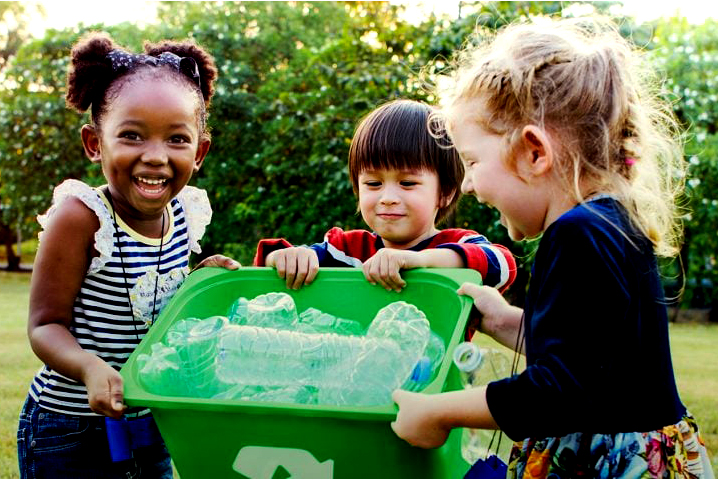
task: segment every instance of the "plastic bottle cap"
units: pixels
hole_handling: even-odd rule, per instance
[[[432,370],[431,361],[428,356],[422,356],[419,360],[415,366],[411,375],[411,381],[418,382],[422,383],[428,381],[431,376]]]
[[[453,358],[454,363],[458,369],[464,372],[471,372],[478,368],[481,363],[482,357],[480,349],[476,344],[466,341],[457,345],[454,351]]]

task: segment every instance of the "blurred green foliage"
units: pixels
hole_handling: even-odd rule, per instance
[[[657,67],[665,71],[667,88],[674,103],[674,110],[688,133],[685,152],[689,167],[686,189],[685,239],[680,259],[685,275],[685,291],[682,304],[700,307],[718,307],[718,78],[718,21],[711,19],[698,26],[689,24],[683,19],[674,18],[660,23],[657,27],[655,39],[656,47],[654,53]],[[680,265],[672,265],[677,287],[683,286]],[[713,309],[712,315],[718,315],[718,309]]]
[[[37,232],[35,216],[48,208],[53,187],[69,176],[98,185],[104,182],[100,170],[85,159],[78,133],[86,119],[64,107],[64,80],[68,65],[68,53],[74,41],[87,30],[105,30],[120,44],[137,51],[144,40],[193,38],[215,56],[219,71],[216,94],[209,112],[213,146],[205,164],[192,182],[208,191],[215,215],[203,241],[203,255],[225,253],[249,265],[259,238],[284,237],[296,244],[318,242],[329,227],[363,228],[346,170],[349,143],[359,119],[381,103],[399,97],[433,102],[431,81],[474,30],[488,34],[511,21],[531,15],[571,15],[575,2],[462,2],[460,18],[427,17],[418,25],[406,21],[401,7],[384,2],[162,2],[159,7],[159,23],[140,28],[129,24],[81,26],[61,31],[49,30],[44,38],[25,43],[5,71],[0,88],[0,187],[1,221],[13,226],[20,217],[26,237]],[[718,212],[716,193],[718,161],[716,82],[718,55],[718,30],[712,21],[698,28],[676,18],[638,26],[628,18],[617,18],[622,33],[653,54],[657,68],[665,70],[670,98],[690,134],[686,153],[691,165],[686,198],[692,213],[686,219],[686,241],[682,257],[685,274],[684,305],[703,306],[717,298],[718,269],[716,265]],[[509,294],[519,304],[525,289],[535,243],[513,243],[498,222],[498,213],[465,197],[448,224],[475,229],[514,251],[521,267],[519,279]],[[665,265],[671,287],[682,284],[680,262]],[[593,7],[605,13],[617,2],[592,2]]]

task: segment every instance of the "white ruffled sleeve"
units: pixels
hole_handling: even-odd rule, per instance
[[[75,197],[80,200],[97,215],[100,225],[94,237],[95,241],[94,246],[99,253],[99,257],[93,257],[87,274],[99,271],[111,258],[114,242],[113,236],[114,232],[112,220],[110,213],[98,194],[93,188],[78,180],[68,179],[56,187],[53,192],[53,201],[51,206],[45,214],[38,215],[37,219],[42,228],[45,229],[49,221],[63,201],[69,197]],[[39,234],[39,239],[42,240],[42,230]]]
[[[185,213],[187,225],[189,242],[191,251],[197,253],[201,253],[201,248],[198,241],[203,237],[206,227],[211,222],[212,211],[206,191],[189,185],[183,188],[177,196],[178,201],[180,202]]]

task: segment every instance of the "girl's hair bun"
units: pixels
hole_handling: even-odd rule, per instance
[[[82,37],[73,47],[71,53],[71,64],[67,79],[66,104],[82,113],[89,108],[96,94],[104,92],[114,77],[111,65],[107,58],[107,54],[118,47],[107,34],[98,32],[90,32]]]
[[[200,86],[202,95],[206,105],[208,106],[214,93],[214,82],[217,76],[217,70],[214,59],[211,55],[198,45],[191,41],[172,41],[167,40],[156,43],[145,42],[144,47],[146,55],[157,56],[164,52],[170,52],[182,57],[190,57],[194,59],[198,67],[200,78]]]
[[[197,74],[199,74],[199,89],[193,91],[202,97],[200,112],[200,129],[206,133],[207,108],[214,93],[214,83],[217,76],[217,70],[213,57],[198,45],[191,41],[164,41],[154,44],[145,42],[145,55],[121,54],[107,56],[114,50],[124,52],[106,33],[92,32],[85,35],[73,46],[71,54],[71,63],[67,79],[66,104],[82,113],[90,109],[92,121],[99,127],[108,104],[108,89],[113,89],[136,72],[141,72],[156,65],[171,65],[176,73],[167,73],[172,76],[179,74],[178,78],[187,78],[193,85],[197,86]],[[186,69],[181,61],[177,64],[173,63],[172,56],[161,56],[165,51],[182,58],[192,58],[197,67],[191,66],[191,72]]]

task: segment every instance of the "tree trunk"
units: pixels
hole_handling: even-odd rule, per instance
[[[12,245],[15,239],[11,229],[0,221],[0,242],[5,245],[8,262],[7,271],[20,271],[20,257],[16,255]]]

